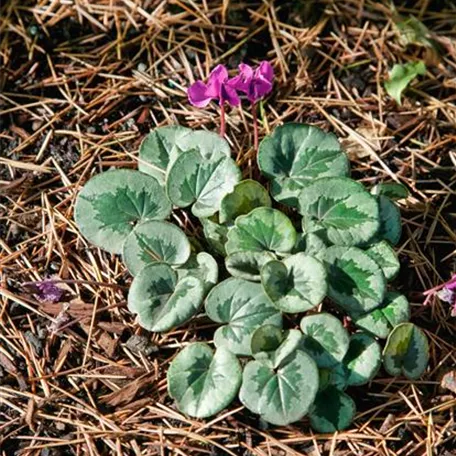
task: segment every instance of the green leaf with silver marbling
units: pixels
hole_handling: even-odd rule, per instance
[[[226,257],[226,252],[225,245],[227,241],[227,235],[229,228],[226,226],[218,223],[218,219],[216,215],[209,218],[200,218],[200,221],[203,227],[204,236],[213,252]]]
[[[195,255],[191,255],[188,261],[177,269],[177,272],[179,280],[189,276],[196,277],[204,282],[206,291],[208,291],[217,284],[219,271],[217,262],[208,252],[201,252]]]
[[[158,262],[150,264],[141,270],[135,277],[130,288],[128,296],[128,308],[132,313],[137,314],[137,318],[140,325],[147,330],[157,332],[165,332],[186,322],[197,313],[203,302],[205,289],[203,281],[195,277],[188,276],[178,281],[176,272],[167,264]]]
[[[231,275],[238,278],[254,281],[261,281],[260,272],[262,267],[267,263],[275,259],[274,253],[264,251],[260,252],[252,251],[240,251],[227,256],[225,260],[225,264],[226,268]]]
[[[330,368],[342,361],[349,347],[349,335],[339,319],[334,316],[327,313],[319,313],[312,315],[304,316],[301,321],[300,326],[304,336],[303,346],[316,362],[319,368]]]
[[[230,278],[216,285],[207,296],[205,304],[206,313],[210,319],[224,325],[217,329],[214,335],[214,341],[217,347],[225,347],[234,353],[240,355],[251,355],[251,338],[254,331],[262,325],[271,324],[282,327],[282,315],[273,305],[265,294],[261,285],[236,278]]]
[[[179,410],[193,417],[200,418],[206,418],[216,414],[229,405],[235,397],[239,389],[242,378],[242,370],[239,362],[234,354],[223,348],[219,348],[214,352],[207,344],[197,342],[187,346],[174,358],[168,370],[167,379],[169,395],[175,400]]]
[[[260,415],[263,420],[276,425],[286,425],[299,420],[306,415],[314,400],[318,390],[319,380],[318,368],[310,356],[304,351],[300,349],[295,349],[274,369],[270,364],[257,360],[251,361],[244,367],[243,378],[239,398],[244,405],[251,411]]]
[[[271,135],[265,137],[259,145],[258,164],[261,171],[265,176],[273,180],[272,189],[273,196],[276,200],[289,205],[296,206],[298,196],[302,188],[309,182],[319,177],[332,176],[346,176],[350,173],[348,160],[335,135],[324,131],[317,127],[309,125],[296,123],[288,123],[276,128]]]
[[[167,175],[166,184],[167,195],[173,204],[181,208],[192,206],[192,213],[198,217],[208,217],[216,213],[220,208],[221,201],[225,195],[232,192],[235,185],[241,180],[241,173],[235,162],[230,157],[218,155],[211,158],[204,158],[196,149],[180,154],[171,166]]]
[[[411,323],[402,323],[394,328],[388,337],[386,345],[383,352],[383,364],[386,370],[390,375],[397,376],[403,375],[412,380],[418,379],[425,371],[427,367],[429,359],[429,346],[427,338],[423,331],[415,325]]]
[[[147,135],[140,146],[139,155],[139,170],[154,177],[164,186],[167,172],[179,155],[183,152],[191,150],[197,150],[203,157],[208,158],[221,155],[230,156],[230,148],[228,143],[216,133],[200,130],[194,130],[177,125],[157,128]]]
[[[271,207],[271,200],[267,191],[261,184],[253,180],[243,180],[235,186],[233,192],[226,195],[223,199],[221,203],[219,218],[221,223],[232,223],[238,216],[247,214],[257,207]]]
[[[384,301],[381,306],[369,313],[365,314],[354,320],[356,326],[372,334],[377,337],[384,339],[387,338],[394,327],[402,323],[407,322],[410,318],[410,306],[408,300],[404,295],[394,292],[386,292]]]
[[[237,218],[235,222],[235,226],[229,230],[227,237],[226,250],[228,254],[244,251],[261,252],[268,251],[285,253],[291,251],[295,244],[296,240],[296,231],[290,219],[280,211],[276,209],[265,207],[255,209],[248,214]]]
[[[316,306],[323,300],[327,292],[327,276],[325,267],[320,261],[303,253],[297,253],[286,258],[282,261],[272,261],[265,264],[261,270],[261,281],[266,293],[277,308],[284,312],[293,313],[301,312],[309,310]]]
[[[309,414],[310,423],[312,428],[319,433],[332,433],[346,429],[350,425],[354,418],[356,411],[356,405],[352,398],[345,393],[332,386],[331,385],[318,393],[314,403]]]
[[[379,265],[387,280],[391,280],[395,278],[399,272],[400,268],[400,263],[397,255],[394,250],[387,241],[381,241],[371,245],[368,249],[365,250],[366,254],[369,256]]]
[[[163,221],[148,221],[137,225],[133,231],[129,234],[124,243],[122,257],[129,271],[132,275],[136,275],[147,265],[154,262],[164,262],[172,266],[179,266],[183,264],[188,260],[191,250],[190,243],[185,233],[178,227],[171,223]]]
[[[302,215],[314,219],[316,223],[325,229],[329,241],[334,244],[350,246],[362,244],[368,241],[376,234],[380,227],[379,207],[375,197],[365,190],[361,184],[348,178],[336,177],[329,177],[315,180],[306,186],[299,196],[299,210]]]
[[[113,253],[121,253],[124,241],[138,222],[150,220],[164,220],[171,214],[171,205],[162,188],[155,178],[134,170],[120,169],[105,172],[95,176],[88,181],[78,195],[76,201],[74,217],[77,225],[84,237],[96,246]]]
[[[327,267],[328,275],[328,296],[338,304],[343,309],[354,317],[364,314],[374,309],[380,305],[384,298],[386,289],[386,280],[378,264],[363,251],[355,247],[349,247],[333,246],[326,249],[324,260]]]

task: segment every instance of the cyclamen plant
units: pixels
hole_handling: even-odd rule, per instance
[[[258,165],[261,172],[270,182],[271,198],[267,189],[256,180],[242,180],[242,173],[232,158],[229,143],[215,133],[176,126],[158,127],[145,138],[139,150],[139,170],[120,169],[105,172],[90,179],[78,195],[75,210],[75,220],[86,239],[106,251],[121,255],[133,278],[127,305],[144,329],[163,333],[184,324],[203,309],[208,318],[219,325],[213,336],[215,350],[206,342],[189,343],[173,360],[167,374],[169,394],[183,413],[200,418],[210,417],[229,405],[237,395],[244,406],[270,424],[287,425],[308,415],[312,427],[318,432],[331,432],[348,427],[355,414],[355,403],[345,389],[370,382],[382,365],[388,374],[416,379],[425,371],[430,353],[425,333],[409,321],[410,307],[406,297],[388,288],[400,269],[394,248],[401,236],[400,212],[394,200],[408,196],[402,185],[382,183],[369,190],[349,177],[349,162],[335,136],[309,124],[288,123],[278,127],[259,144]],[[264,61],[256,70],[242,64],[239,75],[229,80],[227,70],[220,65],[212,72],[207,83],[197,82],[188,90],[191,103],[205,107],[213,98],[236,106],[240,101],[237,91],[245,93],[253,105],[271,90],[273,74],[271,66]],[[169,220],[173,208],[189,209],[203,227],[207,251],[201,251],[197,242]],[[342,322],[349,316],[355,329],[349,329]]]

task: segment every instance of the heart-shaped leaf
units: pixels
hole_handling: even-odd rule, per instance
[[[214,335],[214,341],[217,347],[225,347],[234,353],[240,355],[251,355],[250,343],[253,332],[259,327],[265,324],[271,324],[282,327],[282,317],[280,313],[273,305],[264,293],[260,284],[252,283],[241,279],[231,278],[220,283],[212,289],[206,299],[205,308],[210,319],[216,322],[226,324],[217,329]]]
[[[324,256],[324,252],[328,246],[322,238],[321,236],[315,233],[298,233],[296,243],[291,252],[293,254],[299,253],[301,252],[319,259]]]
[[[402,323],[394,328],[392,332],[389,334],[383,354],[384,358],[384,367],[389,374],[395,376],[404,375],[410,379],[417,379],[425,372],[429,359],[429,347],[427,338],[423,331],[411,323]]]
[[[282,360],[276,369],[268,364],[257,360],[249,362],[245,367],[239,397],[241,401],[249,410],[260,415],[267,422],[277,425],[285,425],[299,420],[306,414],[314,400],[318,389],[319,375],[317,366],[309,355],[302,350],[297,349]]]
[[[293,354],[297,349],[303,349],[303,338],[302,333],[298,330],[292,329],[283,331],[277,327],[271,331],[271,325],[264,325],[256,330],[252,335],[251,344],[251,349],[253,357],[258,361],[260,361],[275,369],[285,362],[287,358]],[[267,331],[271,333],[266,334]],[[280,337],[278,331],[280,331]]]
[[[284,312],[295,313],[309,310],[319,304],[325,297],[327,290],[327,282],[326,269],[320,261],[303,253],[299,253],[288,257],[282,261],[272,261],[264,265],[261,271],[261,281],[265,291],[269,297],[280,310]]]
[[[139,170],[154,177],[164,186],[167,171],[182,152],[193,150],[197,150],[204,158],[211,158],[216,155],[223,155],[230,156],[230,149],[229,145],[225,140],[215,133],[202,130],[192,130],[178,125],[170,126],[160,127],[151,132],[144,140],[141,145],[139,152]]]
[[[386,280],[380,268],[375,261],[360,249],[353,247],[346,247],[334,246],[327,249],[325,253],[325,262],[327,266],[328,274],[328,295],[332,299],[341,307],[346,311],[354,316],[366,313],[380,305],[384,298],[386,285]]]
[[[377,341],[369,335],[362,333],[358,333],[351,336],[348,350],[342,362],[346,372],[346,382],[347,386],[363,385],[369,382],[377,373],[380,367],[382,358],[381,348]]]
[[[386,338],[395,326],[408,321],[410,317],[410,307],[407,298],[399,293],[391,292],[387,292],[381,307],[376,309],[371,312],[360,317],[354,320],[356,326],[380,338]]]
[[[178,266],[184,264],[188,259],[190,255],[190,244],[188,239],[184,232],[178,227],[168,222],[160,221],[147,221],[136,226],[126,239],[123,248],[123,259],[128,269],[132,275],[136,275],[147,265],[154,262],[164,262],[173,266]]]
[[[147,135],[141,144],[139,151],[139,163],[138,167],[140,171],[155,177],[164,186],[167,169],[169,165],[174,162],[177,157],[182,150],[178,145],[179,141],[190,134],[193,130],[177,125],[157,128]]]
[[[206,291],[208,291],[214,286],[215,286],[218,280],[218,265],[215,259],[209,254],[205,252],[201,252],[196,255],[190,256],[189,260],[178,269],[177,270],[179,280],[180,280],[188,276],[196,277],[204,282]]]
[[[171,206],[161,186],[154,178],[134,170],[120,169],[102,173],[89,180],[78,195],[75,207],[75,220],[84,237],[97,246],[112,253],[121,253],[123,242],[132,230],[137,222],[149,220],[162,220],[168,217],[171,212]]]
[[[262,173],[270,179],[274,179],[273,186],[273,195],[275,199],[286,204],[296,205],[298,195],[305,184],[314,179],[326,176],[345,176],[349,174],[349,166],[347,158],[343,152],[335,135],[325,132],[317,127],[304,124],[289,123],[282,126],[277,127],[272,134],[264,138],[259,147],[258,164]]]
[[[219,210],[222,199],[227,194],[232,192],[235,185],[241,178],[240,170],[232,159],[225,156],[217,155],[209,159],[203,157],[198,151],[192,150],[179,155],[169,170],[166,182],[166,189],[169,198],[174,205],[182,208],[192,205],[192,213],[198,217],[209,217]]]
[[[371,194],[376,195],[382,195],[389,198],[393,200],[405,199],[409,196],[409,192],[407,188],[403,184],[397,183],[381,183],[374,186],[371,190]]]
[[[278,210],[272,208],[265,207],[261,208],[256,208],[247,215],[241,216],[236,219],[235,225],[228,233],[228,241],[226,245],[226,250],[229,255],[240,251],[254,251],[261,252],[263,251],[288,252],[292,249],[296,241],[296,231],[290,219],[284,214]]]
[[[204,418],[214,415],[230,404],[238,392],[242,378],[242,370],[240,364],[235,355],[223,348],[219,348],[214,352],[206,343],[193,343],[184,348],[173,360],[168,370],[167,377],[169,395],[175,400],[179,410],[193,417]]]
[[[322,178],[308,184],[300,194],[299,201],[300,213],[304,216],[310,216],[322,227],[326,229],[328,238],[333,244],[350,246],[364,243],[370,240],[379,230],[380,224],[379,208],[374,196],[368,193],[361,184],[350,179],[333,177],[334,178]]]
[[[322,433],[332,433],[346,429],[352,422],[356,412],[356,406],[352,398],[345,393],[331,386],[321,391],[317,395],[309,416],[311,426],[316,431]]]
[[[303,346],[316,362],[319,368],[330,368],[342,361],[349,347],[349,335],[338,318],[326,313],[321,313],[313,315],[305,316],[301,321],[300,325],[304,336]]]
[[[387,280],[391,280],[395,278],[399,272],[400,268],[400,263],[398,258],[394,250],[387,241],[381,241],[372,245],[365,251],[367,255],[371,257],[380,267]]]
[[[388,240],[392,245],[396,245],[400,241],[402,230],[400,210],[395,203],[385,196],[379,196],[378,200],[380,211],[380,228],[376,236],[379,240]]]
[[[260,272],[262,267],[267,263],[276,258],[272,253],[264,251],[260,252],[241,251],[241,252],[234,253],[226,257],[225,261],[225,265],[228,271],[232,276],[253,281],[261,281]]]
[[[271,207],[271,200],[267,191],[263,186],[256,181],[252,180],[244,180],[235,186],[233,192],[226,195],[223,199],[221,203],[219,218],[221,223],[232,223],[238,216],[247,214],[257,207]]]
[[[198,278],[189,276],[177,281],[177,275],[167,263],[152,263],[145,267],[135,276],[128,294],[128,309],[137,315],[138,321],[141,326],[150,331],[161,332],[167,331],[184,323],[197,313],[203,301],[205,292],[204,283]]]
[[[209,245],[214,251],[214,252],[220,254],[218,255],[226,256],[225,243],[226,245],[227,239],[228,227],[224,225],[218,223],[217,221],[213,220],[216,216],[209,218],[200,218],[203,228],[204,235]]]
[[[284,340],[286,336],[284,331],[279,327],[274,325],[268,324],[269,325],[264,325],[255,330],[251,338],[251,351],[252,355],[256,358],[259,353],[273,353],[280,345]]]

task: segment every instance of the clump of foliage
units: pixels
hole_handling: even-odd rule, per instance
[[[355,405],[346,388],[369,383],[383,365],[388,374],[416,379],[425,371],[428,361],[428,345],[424,332],[408,321],[411,313],[406,297],[389,289],[388,284],[399,272],[399,262],[393,247],[401,237],[400,211],[393,200],[408,196],[405,188],[398,184],[380,184],[369,190],[349,177],[349,163],[335,136],[311,125],[290,123],[277,128],[259,144],[258,165],[261,172],[270,182],[270,192],[256,180],[242,180],[242,173],[231,156],[229,144],[221,137],[208,131],[195,131],[179,126],[157,128],[146,137],[140,149],[139,170],[114,169],[93,177],[80,192],[75,206],[75,219],[83,235],[93,244],[114,254],[120,254],[133,277],[128,297],[128,309],[136,315],[138,323],[148,331],[165,332],[184,324],[203,309],[208,318],[219,325],[213,336],[215,351],[206,342],[189,343],[174,359],[168,371],[168,391],[182,412],[201,419],[218,413],[238,396],[244,406],[274,425],[287,425],[308,414],[312,428],[323,433],[347,428],[355,415]],[[191,217],[200,219],[206,242],[197,242],[169,220],[173,208],[188,209]],[[348,316],[354,324],[350,331],[343,323]]]

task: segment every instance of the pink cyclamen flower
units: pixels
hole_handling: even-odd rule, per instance
[[[441,300],[450,304],[452,308],[451,316],[456,316],[456,274],[453,274],[451,278],[446,282],[431,289],[426,291],[423,293],[426,297],[424,304],[427,304],[433,296],[437,295]]]
[[[262,61],[258,67],[255,70],[250,66],[246,64],[239,64],[239,70],[240,74],[229,81],[229,85],[235,89],[246,94],[249,101],[253,104],[262,98],[267,94],[271,92],[273,84],[274,73],[272,65],[266,61]]]
[[[201,81],[197,81],[189,87],[187,92],[190,103],[195,106],[202,108],[208,105],[212,99],[218,99],[221,106],[226,101],[232,106],[237,106],[240,104],[240,100],[235,88],[228,84],[229,80],[228,76],[228,72],[225,66],[221,65],[217,65],[212,71],[209,76],[207,83]]]

